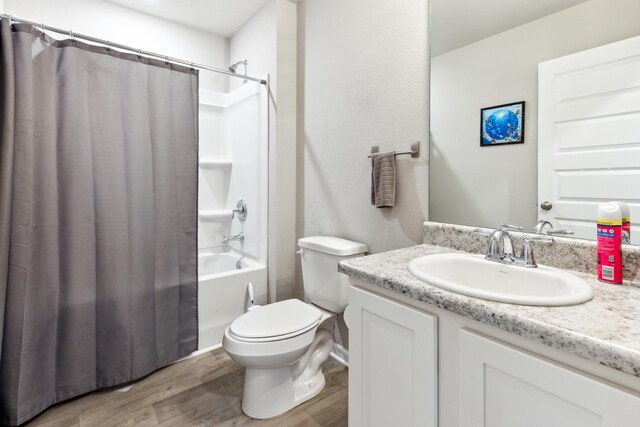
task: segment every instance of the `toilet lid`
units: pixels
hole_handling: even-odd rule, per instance
[[[230,326],[230,330],[235,336],[245,338],[266,338],[275,337],[292,334],[299,331],[305,331],[319,322],[322,314],[319,310],[308,304],[296,299],[290,299],[261,307],[243,314],[234,321]]]

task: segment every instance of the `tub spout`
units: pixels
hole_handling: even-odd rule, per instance
[[[245,239],[243,232],[240,232],[240,233],[234,236],[224,236],[222,240],[222,244],[226,245],[230,243],[228,242],[235,241],[239,241],[240,243],[244,243],[244,239]]]

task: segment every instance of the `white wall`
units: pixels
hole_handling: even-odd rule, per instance
[[[593,0],[439,56],[431,60],[431,181],[430,220],[434,221],[486,227],[493,227],[506,222],[531,227],[537,222],[537,63],[630,37],[640,34],[640,2],[636,0]],[[496,147],[479,147],[480,108],[522,100],[526,101],[525,144]]]
[[[227,69],[229,53],[228,41],[222,37],[138,12],[100,0],[4,0],[4,8],[8,14],[31,21],[44,23],[59,28],[68,28],[76,32],[139,48],[145,50],[215,67]],[[227,91],[228,77],[211,72],[203,71],[200,74],[200,88]]]
[[[379,252],[422,243],[422,223],[428,216],[428,166],[426,157],[428,136],[428,95],[427,0],[406,0],[402,2],[355,0],[305,0],[298,5],[303,9],[299,17],[299,107],[298,149],[302,153],[298,163],[298,188],[299,236],[334,235],[368,244],[370,252]],[[397,158],[397,195],[395,207],[378,209],[370,204],[370,146],[379,145],[381,151],[406,151],[415,140],[422,141],[422,159],[412,159],[407,156]]]
[[[277,115],[276,119],[277,133],[277,140],[271,155],[272,170],[270,187],[273,197],[270,210],[270,228],[273,238],[270,252],[276,256],[270,266],[275,266],[275,272],[269,272],[277,277],[277,286],[278,300],[294,297],[296,265],[296,234],[297,214],[296,210],[297,190],[297,116],[298,112],[297,91],[297,46],[298,28],[297,23],[298,7],[296,1],[278,0],[277,26],[278,30],[277,43]]]
[[[229,41],[229,64],[247,59],[249,75],[256,77],[262,77],[268,74],[275,74],[277,70],[276,64],[277,14],[277,0],[272,0],[253,16]],[[230,83],[230,90],[234,89],[244,84],[242,79],[231,78]],[[237,71],[244,74],[244,67],[240,66]]]

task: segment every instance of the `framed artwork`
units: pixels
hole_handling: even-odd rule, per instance
[[[519,144],[524,143],[525,119],[525,101],[500,105],[481,109],[480,147],[502,145]]]

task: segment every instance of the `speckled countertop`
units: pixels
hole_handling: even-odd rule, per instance
[[[425,255],[461,251],[438,246],[425,244],[398,250],[342,261],[339,265],[339,271],[385,289],[501,329],[566,352],[571,353],[640,378],[640,287],[628,285],[612,285],[599,282],[594,275],[572,271],[592,285],[596,296],[588,303],[564,307],[536,307],[505,304],[478,299],[450,292],[427,284],[413,277],[406,268],[411,259]]]

